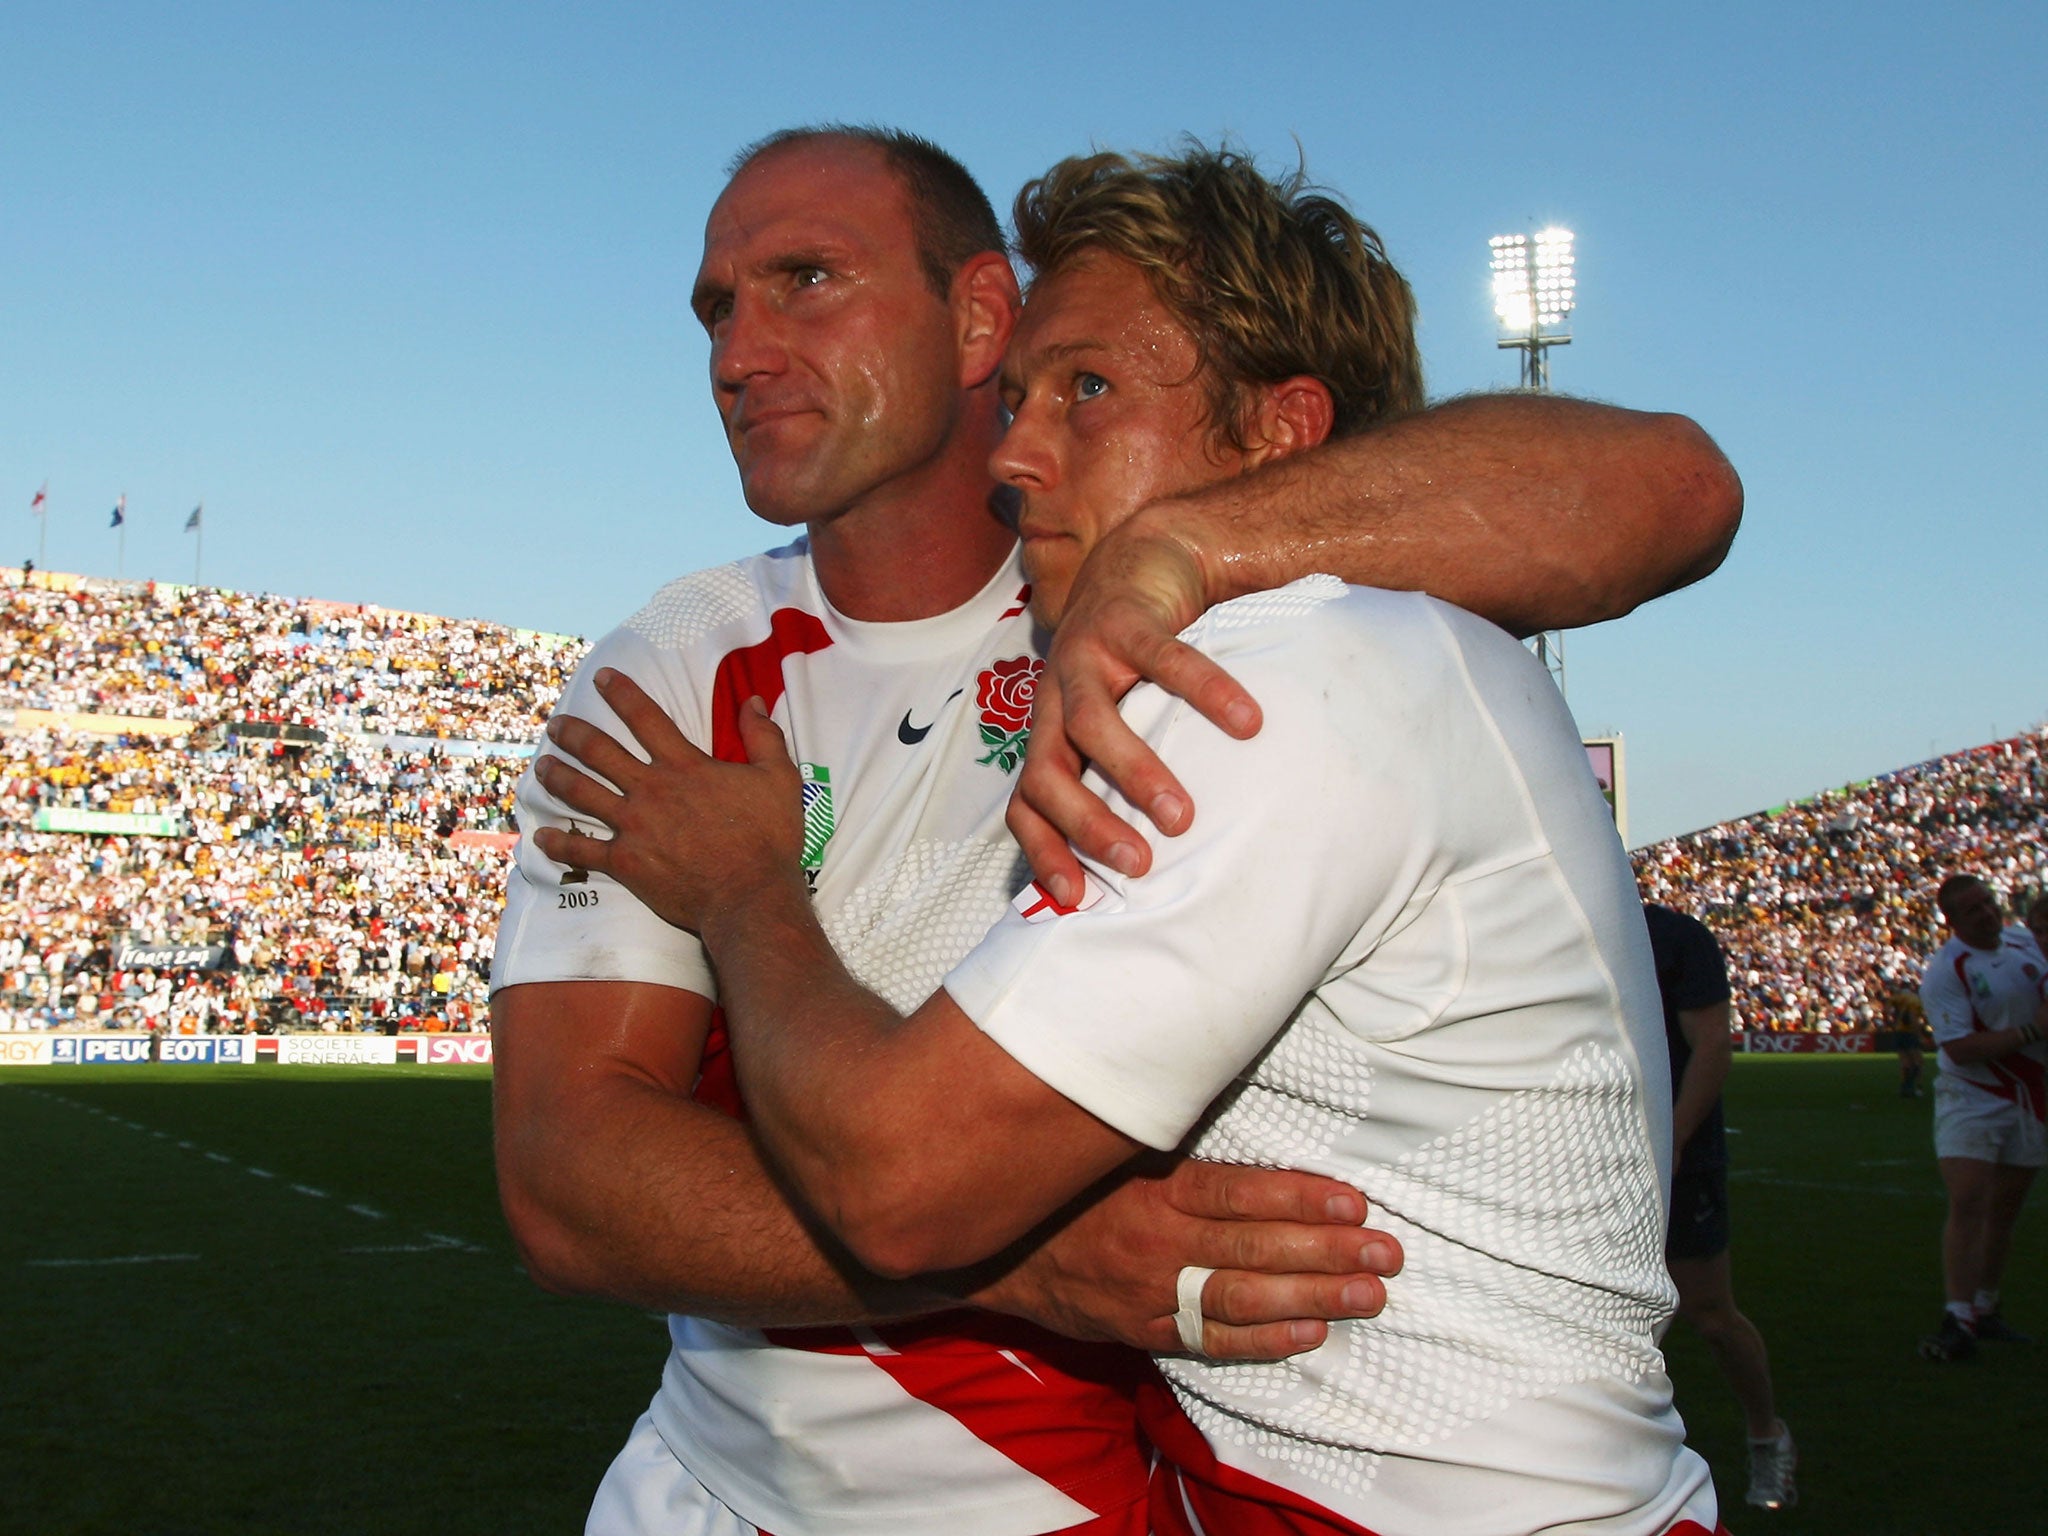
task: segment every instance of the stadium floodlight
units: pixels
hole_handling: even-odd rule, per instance
[[[1571,336],[1563,329],[1575,305],[1574,234],[1555,225],[1531,235],[1496,235],[1489,240],[1495,312],[1501,333],[1497,346],[1522,351],[1521,384],[1526,389],[1544,390],[1549,387],[1547,348],[1570,343]]]
[[[1571,343],[1566,324],[1575,306],[1574,233],[1557,225],[1529,234],[1500,234],[1489,239],[1494,305],[1500,332],[1497,347],[1521,350],[1521,387],[1538,392],[1549,390],[1548,347]],[[1532,647],[1562,692],[1565,684],[1562,633],[1548,632],[1534,637]]]

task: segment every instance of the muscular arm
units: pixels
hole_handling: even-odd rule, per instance
[[[1322,571],[1361,585],[1430,592],[1522,635],[1608,620],[1710,574],[1724,558],[1741,517],[1741,482],[1710,439],[1690,419],[1547,395],[1469,396],[1141,511],[1105,536],[1079,571],[1039,689],[1038,720],[1009,823],[1039,875],[1061,890],[1079,874],[1065,843],[1134,875],[1150,865],[1146,842],[1078,781],[1082,761],[1091,761],[1169,836],[1185,829],[1195,809],[1173,775],[1120,723],[1115,702],[1140,679],[1154,680],[1239,737],[1258,729],[1258,705],[1223,672],[1173,637],[1210,605]]]
[[[1732,1006],[1725,1001],[1700,1008],[1679,1011],[1679,1027],[1692,1051],[1680,1079],[1673,1107],[1673,1155],[1683,1151],[1722,1093],[1732,1057]]]
[[[1046,1086],[974,1026],[942,990],[906,1019],[850,978],[819,928],[800,880],[783,870],[704,921],[704,937],[726,980],[734,1046],[757,1130],[779,1169],[862,1260],[884,1274],[904,1276],[974,1263],[999,1251],[1144,1148]]]
[[[1487,617],[1518,635],[1601,622],[1702,578],[1721,564],[1742,511],[1740,483],[1712,441],[1689,419],[1548,395],[1501,394],[1464,397],[1139,513],[1149,533],[1185,542],[1202,564],[1205,594],[1211,604],[1322,570],[1362,585],[1427,592]]]
[[[1960,1066],[2000,1060],[2018,1053],[2048,1037],[2048,1001],[2043,1001],[2029,1024],[2002,1029],[1978,1031],[1942,1042],[1938,1049],[1954,1064]]]
[[[1365,1202],[1347,1187],[1315,1176],[1175,1160],[1093,1190],[985,1265],[898,1284],[861,1267],[838,1240],[774,1181],[745,1126],[692,1099],[712,1005],[686,989],[628,983],[548,982],[503,988],[495,997],[495,1140],[503,1208],[530,1272],[545,1287],[756,1326],[853,1322],[928,1312],[961,1302],[1026,1318],[1070,1335],[1163,1350],[1175,1347],[1173,1277],[1184,1263],[1218,1269],[1210,1290],[1208,1350],[1221,1358],[1272,1359],[1322,1342],[1325,1317],[1371,1316],[1385,1300],[1379,1276],[1399,1269],[1399,1245],[1363,1227]]]
[[[890,1285],[867,1273],[808,1228],[772,1183],[744,1126],[690,1098],[712,1009],[706,998],[678,989],[629,983],[571,982],[509,987],[494,998],[494,1138],[503,1207],[529,1272],[548,1289],[600,1295],[649,1307],[751,1324],[836,1322],[930,1310],[934,1293]]]

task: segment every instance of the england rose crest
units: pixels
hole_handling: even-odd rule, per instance
[[[976,761],[999,766],[1006,774],[1014,771],[1024,754],[1029,738],[1036,683],[1045,663],[1041,660],[1021,656],[997,662],[979,674],[977,700],[981,715],[981,738],[990,751]]]

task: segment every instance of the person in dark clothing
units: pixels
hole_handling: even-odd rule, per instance
[[[1732,1003],[1723,955],[1712,933],[1698,920],[1658,904],[1645,906],[1663,1008],[1672,1067],[1674,1169],[1666,1261],[1679,1295],[1678,1315],[1699,1332],[1742,1407],[1747,1424],[1750,1470],[1747,1503],[1763,1509],[1781,1509],[1796,1504],[1796,1448],[1786,1423],[1777,1416],[1767,1350],[1760,1332],[1736,1304],[1732,1289],[1725,1130],[1720,1099],[1732,1056]]]

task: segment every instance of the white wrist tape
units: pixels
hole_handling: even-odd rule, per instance
[[[1216,1272],[1212,1268],[1190,1265],[1180,1269],[1176,1284],[1177,1310],[1175,1314],[1176,1328],[1183,1347],[1189,1354],[1204,1356],[1204,1331],[1203,1294],[1207,1281]]]

